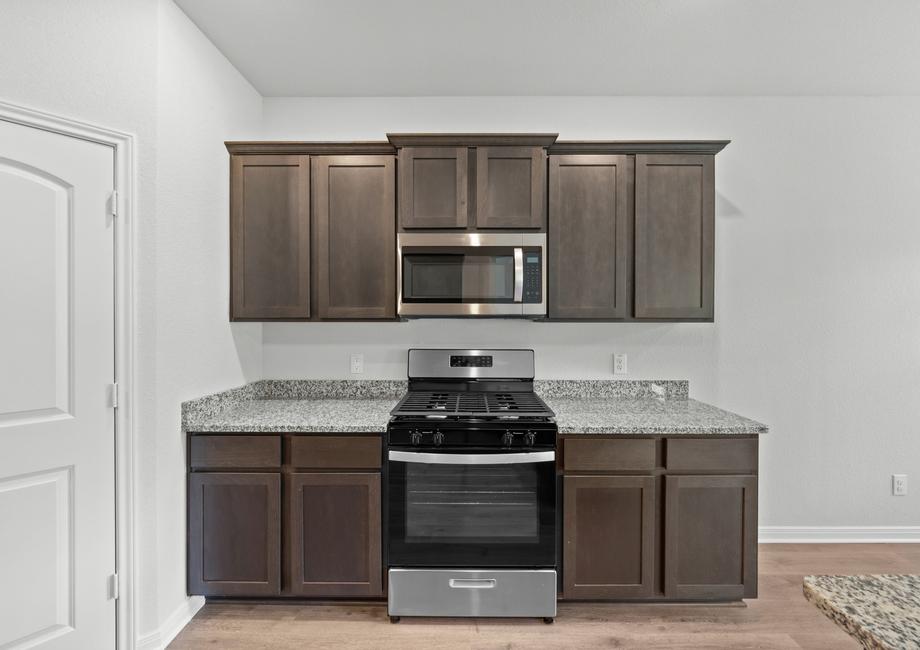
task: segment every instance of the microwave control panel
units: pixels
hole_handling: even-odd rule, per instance
[[[523,303],[542,303],[543,299],[542,294],[542,254],[539,249],[531,250],[524,250],[524,266]]]

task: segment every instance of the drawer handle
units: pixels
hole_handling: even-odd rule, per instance
[[[449,579],[449,585],[451,588],[458,589],[462,588],[467,589],[490,589],[496,586],[496,579]]]

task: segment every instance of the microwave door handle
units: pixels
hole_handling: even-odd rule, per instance
[[[462,454],[440,453],[410,452],[391,450],[388,453],[388,460],[412,463],[454,465],[489,465],[512,464],[528,464],[544,462],[550,462],[555,460],[555,451],[509,453],[495,454]]]
[[[523,257],[523,251],[522,247],[514,247],[514,303],[523,303],[524,266]]]

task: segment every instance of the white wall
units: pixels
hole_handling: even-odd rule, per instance
[[[260,125],[261,98],[169,0],[82,0],[78,2],[4,0],[0,22],[0,99],[135,134],[137,149],[136,274],[137,454],[137,635],[149,647],[157,645],[158,630],[181,610],[185,601],[184,538],[184,456],[179,427],[179,401],[256,379],[261,375],[261,325],[230,326],[227,317],[228,276],[227,241],[228,165],[223,140],[256,136]]]
[[[180,432],[180,402],[261,378],[261,323],[229,323],[229,191],[229,162],[224,140],[257,138],[263,99],[171,0],[159,0],[157,121],[158,129],[157,175],[156,298],[156,370],[157,486],[156,491],[158,578],[158,609],[160,623],[186,602],[185,441]]]
[[[544,324],[501,321],[422,321],[387,324],[266,324],[263,331],[265,377],[346,377],[348,352],[364,351],[367,377],[405,377],[405,349],[411,346],[529,346],[536,349],[538,377],[611,377],[612,352],[627,352],[631,377],[690,378],[693,396],[769,423],[772,429],[762,442],[761,526],[920,526],[920,493],[898,498],[890,496],[890,473],[920,474],[920,401],[913,396],[920,381],[920,221],[916,208],[916,179],[920,173],[920,98],[445,98],[265,99],[263,136],[267,139],[382,139],[386,132],[465,131],[558,131],[563,139],[653,139],[732,138],[716,161],[716,324]]]

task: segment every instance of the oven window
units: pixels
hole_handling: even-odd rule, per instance
[[[514,264],[513,255],[508,249],[500,248],[491,251],[487,249],[477,249],[475,253],[456,252],[448,253],[422,253],[404,252],[402,259],[403,271],[403,301],[425,303],[514,303]]]
[[[428,543],[449,542],[517,543],[537,542],[539,537],[540,512],[538,498],[537,475],[532,466],[511,465],[503,466],[464,466],[409,464],[406,470],[406,541],[421,540]]]
[[[554,461],[485,464],[473,462],[417,462],[389,460],[386,466],[386,554],[389,567],[547,567],[556,565],[556,486]]]

